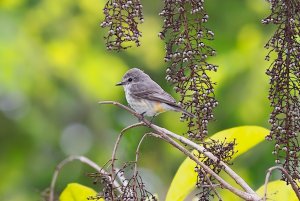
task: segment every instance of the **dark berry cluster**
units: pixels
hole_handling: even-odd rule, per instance
[[[143,22],[145,20],[143,19],[142,6],[139,0],[109,0],[106,4],[103,10],[105,17],[104,21],[101,23],[101,27],[108,27],[109,31],[105,37],[106,41],[106,46],[108,50],[115,50],[119,51],[127,48],[131,46],[132,42],[136,44],[136,46],[140,46],[140,41],[141,33],[138,29],[138,24]]]
[[[207,134],[207,127],[208,123],[213,117],[213,108],[217,106],[217,102],[214,97],[214,85],[207,74],[208,71],[216,71],[218,66],[207,63],[207,58],[216,54],[215,50],[205,44],[205,41],[213,39],[214,33],[203,25],[208,21],[208,16],[203,8],[203,0],[198,1],[180,0],[164,0],[164,7],[160,14],[158,14],[164,18],[163,30],[159,33],[159,37],[166,41],[166,50],[165,61],[168,62],[169,66],[166,71],[167,75],[166,79],[175,85],[174,90],[181,95],[181,99],[180,103],[182,107],[190,111],[197,116],[194,118],[190,118],[185,115],[182,116],[182,120],[189,120],[188,124],[189,128],[188,133],[188,138],[202,140]]]
[[[233,155],[236,153],[234,149],[236,142],[234,141],[230,142],[226,142],[226,137],[224,141],[219,141],[211,140],[204,144],[205,149],[210,152],[214,154],[219,160],[224,162],[229,165]],[[196,187],[199,188],[200,192],[196,193],[199,201],[207,201],[211,200],[210,198],[214,196],[214,192],[212,188],[211,189],[211,184],[216,185],[216,181],[213,177],[202,171],[203,170],[201,167],[197,166],[195,170],[198,174]],[[202,154],[199,154],[199,159],[207,166],[211,168],[214,172],[218,174],[222,171],[223,167],[222,165],[208,158]]]
[[[87,199],[90,200],[99,200],[102,198],[106,200],[112,200],[111,198],[113,197],[114,189],[113,184],[111,181],[111,175],[107,173],[107,174],[96,172],[98,173],[88,173],[87,175],[92,178],[94,179],[94,184],[100,184],[102,187],[102,191],[97,195],[92,195]]]
[[[277,25],[275,33],[264,47],[270,50],[268,55],[266,56],[266,60],[275,59],[265,73],[270,76],[270,83],[269,98],[271,106],[273,110],[270,116],[269,122],[271,125],[271,133],[265,138],[268,140],[275,140],[275,147],[273,153],[276,157],[276,164],[283,164],[284,167],[294,179],[300,179],[300,165],[299,160],[300,148],[298,138],[299,140],[300,128],[300,37],[300,0],[269,0],[271,10],[271,14],[261,22],[268,25],[269,23]]]
[[[130,178],[125,178],[124,172],[130,172],[133,168],[134,163],[125,163],[121,169],[116,173],[115,178],[111,179],[111,174],[95,173],[89,174],[90,177],[94,178],[94,183],[102,185],[102,191],[96,196],[91,196],[89,200],[100,200],[100,198],[104,198],[107,201],[130,201],[143,200],[156,201],[158,200],[155,196],[145,189],[145,185],[143,182],[141,177],[138,172]],[[118,181],[119,187],[114,186],[112,181]]]

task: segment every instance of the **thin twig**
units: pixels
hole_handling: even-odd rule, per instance
[[[145,133],[139,142],[139,143],[136,150],[136,157],[135,161],[134,174],[135,175],[137,171],[137,164],[139,156],[139,151],[142,143],[145,138],[150,135],[151,136],[157,137],[158,138],[163,139],[161,136],[155,133],[149,132],[150,133]]]
[[[223,187],[219,184],[215,184],[209,185],[211,184],[207,185],[201,185],[201,187],[209,187],[213,186],[214,188],[218,188],[216,187],[220,188]]]
[[[267,171],[266,177],[265,179],[265,183],[264,185],[265,187],[263,200],[266,201],[267,197],[267,186],[272,172],[277,169],[281,171],[285,176],[291,185],[298,199],[300,200],[300,194],[299,190],[297,186],[293,180],[293,179],[283,167],[279,166],[274,166],[270,168]]]
[[[208,186],[211,187],[211,188],[214,192],[216,196],[217,196],[219,201],[222,201],[222,199],[220,195],[216,189],[214,185],[211,181],[208,175],[209,174],[204,174],[209,184]],[[200,170],[205,173],[205,172],[202,167]]]
[[[112,104],[117,106],[123,109],[128,111],[128,112],[132,114],[140,120],[141,119],[147,120],[140,114],[135,112],[135,111],[128,107],[122,104],[115,101],[101,101],[97,103],[102,104]],[[151,124],[149,121],[144,122],[146,123],[147,122]]]
[[[126,131],[132,128],[144,125],[144,123],[142,122],[138,122],[140,123],[133,124],[123,129],[118,136],[118,137],[115,143],[112,154],[112,158],[111,161],[112,159],[111,165],[112,173],[111,171],[112,177],[112,179],[115,180],[115,173],[116,171],[114,167],[114,163],[116,159],[116,152],[120,142],[121,138],[125,132]]]
[[[159,135],[151,132],[149,133],[145,133],[141,139],[140,140],[136,150],[136,154],[135,163],[133,175],[134,182],[133,186],[134,192],[135,190],[136,183],[137,169],[137,165],[139,157],[139,151],[143,141],[146,137],[150,135],[151,136],[153,136],[161,139],[163,138]]]
[[[122,193],[121,189],[119,188],[120,186],[118,182],[116,181],[112,181],[112,180],[108,173],[105,171],[99,166],[97,164],[86,157],[82,156],[69,156],[58,164],[56,167],[56,169],[53,175],[50,187],[50,190],[49,201],[54,201],[54,192],[57,179],[58,176],[62,168],[67,164],[73,161],[78,160],[83,163],[86,164],[94,169],[101,174],[106,175],[108,175],[107,176],[116,189],[118,189],[119,193]]]

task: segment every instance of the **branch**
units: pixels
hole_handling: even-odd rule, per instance
[[[100,101],[97,103],[102,104],[111,104],[119,107],[127,111],[136,117],[142,122],[143,122],[144,125],[150,128],[151,128],[150,125],[152,124],[151,121],[147,120],[144,116],[136,112],[132,109],[118,102],[114,101]]]
[[[207,166],[203,163],[199,161],[197,157],[192,153],[185,148],[170,137],[169,136],[175,137],[180,135],[175,134],[168,130],[155,125],[133,110],[117,102],[113,101],[103,101],[99,104],[112,104],[126,110],[139,119],[144,123],[144,125],[155,130],[157,134],[158,134],[163,138],[170,144],[172,145],[194,161],[200,166],[208,173],[212,175],[215,179],[219,181],[223,187],[229,190],[240,197],[246,200],[260,200],[260,197],[250,188],[248,184],[223,162],[222,162],[226,166],[223,165],[226,170],[227,174],[231,176],[246,192],[240,190],[234,187],[224,180],[217,174]],[[211,152],[207,152],[204,148],[183,137],[179,139],[183,142],[187,144],[188,142],[190,146],[195,147],[200,152],[204,154],[209,158],[217,162],[221,162]]]
[[[145,133],[141,139],[137,147],[136,152],[136,156],[135,163],[134,172],[133,174],[135,178],[137,171],[137,164],[139,157],[139,151],[142,143],[146,137],[150,135],[151,136],[157,137],[158,138],[163,139],[161,136],[154,133],[150,133],[152,132],[149,133]]]
[[[218,197],[218,201],[222,201],[222,199],[220,195],[216,189],[216,187],[211,181],[208,175],[206,174],[204,174],[209,184],[208,187],[212,187],[211,188],[214,192],[217,197]],[[205,173],[203,169],[200,169],[201,171]],[[202,187],[204,187],[203,184]]]
[[[127,111],[132,114],[139,119],[143,119],[145,120],[147,119],[144,119],[144,117],[130,108],[122,104],[115,101],[101,101],[97,103],[102,104],[112,104],[117,106]],[[151,124],[148,120],[147,123],[148,121],[148,125],[149,123]]]
[[[144,134],[144,135],[140,141],[137,148],[136,155],[136,162],[134,171],[134,175],[136,174],[137,170],[136,171],[137,167],[137,163],[139,155],[139,149],[141,145],[142,142],[147,135],[151,135],[158,138],[163,139],[163,140],[168,142],[165,138],[161,137],[161,135],[154,133],[150,133],[152,132],[148,133]],[[206,174],[204,174],[206,178],[209,185],[206,186],[208,186],[212,188],[212,189],[215,193],[218,198],[219,201],[222,201],[222,199],[215,187],[215,186],[211,181],[208,175]],[[204,173],[206,172],[202,169],[199,169]]]
[[[122,130],[118,136],[118,137],[114,146],[112,154],[112,160],[111,158],[112,162],[111,164],[112,170],[112,179],[115,180],[115,172],[116,172],[114,168],[114,163],[116,159],[115,156],[116,156],[116,152],[120,142],[121,138],[125,132],[126,131],[132,128],[144,125],[143,121],[138,123],[134,124],[127,127]]]
[[[140,140],[136,150],[136,157],[135,162],[137,162],[139,158],[139,151],[143,141],[146,137],[150,135],[151,136],[157,137],[158,138],[163,139],[161,136],[155,133],[149,132],[150,133],[145,133],[141,139]]]
[[[119,183],[117,181],[113,181],[112,183],[112,180],[108,173],[95,163],[89,159],[83,156],[69,156],[69,157],[60,162],[56,167],[56,169],[53,175],[50,187],[50,190],[49,201],[54,201],[54,191],[57,179],[58,176],[62,168],[67,164],[73,161],[78,160],[94,169],[98,172],[104,175],[108,175],[107,176],[113,185],[121,194],[122,192],[119,187],[120,187]]]
[[[242,191],[234,187],[227,182],[212,170],[210,168],[200,161],[198,159],[194,154],[190,152],[185,148],[179,144],[174,140],[168,136],[164,133],[160,133],[168,142],[169,143],[182,152],[187,156],[194,161],[200,166],[209,174],[213,176],[216,180],[220,182],[223,187],[229,190],[240,197],[246,200],[256,200],[256,201],[260,200],[259,196],[255,193],[251,193]]]
[[[154,125],[152,125],[153,129],[158,130],[173,138],[174,138],[183,143],[190,146],[203,154],[207,157],[214,161],[216,163],[218,163],[223,166],[225,172],[233,178],[236,182],[238,184],[247,192],[250,193],[255,194],[255,193],[247,183],[237,174],[230,168],[227,164],[220,160],[210,152],[205,149],[204,147],[197,144],[190,140],[172,132],[164,128]]]
[[[265,188],[263,200],[266,201],[267,195],[267,187],[271,174],[274,170],[279,169],[285,176],[291,185],[298,199],[300,200],[300,193],[298,188],[293,179],[283,167],[279,166],[275,166],[270,168],[267,170],[267,172],[265,180]]]
[[[142,143],[146,137],[150,135],[151,136],[155,136],[153,137],[161,138],[162,140],[161,136],[154,133],[150,133],[152,132],[148,133],[145,133],[141,139],[140,140],[136,150],[136,154],[135,163],[133,175],[133,182],[134,180],[133,188],[135,192],[136,184],[137,169],[137,165],[139,157],[139,151],[142,144]]]

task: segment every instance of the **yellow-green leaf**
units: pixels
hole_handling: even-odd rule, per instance
[[[59,200],[62,201],[88,201],[87,197],[94,196],[98,193],[91,188],[90,188],[77,183],[71,183],[67,185],[67,186],[61,194]],[[100,199],[100,201],[104,201],[104,199]]]
[[[180,165],[180,166],[176,173],[174,178],[169,189],[166,197],[166,201],[179,201],[184,200],[184,199],[194,188],[197,181],[197,175],[194,170],[195,166],[196,168],[195,162],[188,158]]]
[[[269,130],[258,126],[242,126],[240,127],[236,127],[229,129],[224,130],[214,134],[211,138],[215,140],[221,140],[221,141],[225,139],[225,136],[228,142],[236,139],[237,146],[234,148],[239,151],[233,156],[233,159],[242,154],[246,152],[264,140],[266,135],[269,134]],[[174,177],[166,197],[166,201],[180,201],[184,200],[189,193],[194,189],[197,179],[197,175],[194,171],[196,164],[192,159],[186,158],[177,171]]]
[[[276,201],[281,201],[285,200],[290,201],[298,201],[298,199],[295,193],[290,185],[286,185],[286,182],[279,180],[271,182],[268,183],[267,192],[267,200]],[[262,197],[264,196],[264,194],[265,186],[263,185],[255,192]]]

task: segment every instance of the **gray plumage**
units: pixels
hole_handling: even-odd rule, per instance
[[[175,99],[169,94],[166,92],[154,81],[146,74],[144,72],[137,68],[133,68],[129,70],[128,70],[123,77],[122,82],[121,82],[116,85],[123,85],[125,90],[127,101],[130,103],[128,100],[128,95],[130,100],[131,99],[144,99],[157,102],[164,103],[170,106],[169,110],[180,111],[186,114],[191,117],[195,116],[189,112],[188,112],[182,108],[177,104]]]

